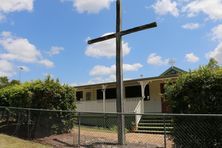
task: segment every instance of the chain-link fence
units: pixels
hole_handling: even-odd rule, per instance
[[[118,142],[117,131],[118,133],[117,116],[119,114],[113,113],[88,113],[68,111],[37,109],[5,107],[0,107],[0,133],[9,135],[56,147],[101,147],[112,146],[116,147]],[[174,147],[202,147],[200,148],[214,147],[218,148],[222,147],[222,115],[218,114],[214,115],[174,114],[124,114],[125,120],[125,127],[126,147],[165,147],[169,148]],[[138,118],[140,119],[138,123]]]

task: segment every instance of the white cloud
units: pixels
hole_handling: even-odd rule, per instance
[[[149,55],[147,59],[147,63],[151,65],[161,66],[162,65],[167,65],[169,63],[169,59],[164,59],[160,56],[155,53],[153,53]]]
[[[182,27],[182,28],[192,30],[197,29],[201,26],[197,23],[186,23],[188,24],[184,24]]]
[[[199,61],[199,57],[198,57],[193,53],[189,53],[185,55],[186,60],[189,62],[194,63]]]
[[[4,30],[1,34],[2,37],[10,37],[11,36],[11,32],[5,31]]]
[[[105,66],[101,65],[96,65],[96,67],[95,65],[91,71],[90,70],[90,75],[93,76],[104,75],[108,75],[116,73],[115,72],[115,65],[113,65],[110,67]]]
[[[73,5],[79,13],[85,13],[83,12],[92,13],[97,13],[104,9],[109,9],[110,5],[113,1],[114,0],[74,0]]]
[[[116,55],[116,40],[114,39],[109,39],[111,40],[102,41],[104,42],[97,43],[90,45],[87,46],[85,53],[87,56],[94,57],[109,57],[107,58],[115,57]],[[122,42],[123,56],[124,56],[130,53],[131,49],[128,45],[128,43],[123,41]],[[106,33],[108,34],[104,34],[107,35],[111,33]]]
[[[123,64],[123,70],[124,72],[131,71],[138,71],[141,67],[142,69],[143,65],[139,63],[134,63],[136,64]]]
[[[53,63],[52,62],[48,60],[43,58],[41,54],[40,50],[37,49],[36,46],[31,43],[30,42],[28,39],[14,36],[9,32],[2,32],[0,38],[0,45],[3,47],[4,53],[1,53],[0,56],[1,59],[14,61],[14,60],[25,63],[37,63],[45,65],[47,67],[52,67]]]
[[[211,30],[212,34],[212,39],[220,42],[221,41],[222,43],[222,24],[219,25],[215,27]]]
[[[111,82],[116,81],[116,67],[115,65],[107,66],[101,65],[98,65],[94,66],[91,70],[89,74],[93,77],[92,79],[87,82],[87,84],[93,84],[100,83]],[[142,69],[143,65],[139,63],[134,63],[136,64],[123,64],[123,70],[124,74],[125,72],[129,72],[138,71],[141,67]]]
[[[222,64],[222,24],[221,24],[217,26],[212,29],[211,32],[212,40],[214,40],[218,42],[218,43],[217,47],[206,54],[207,58],[213,58],[218,61],[219,64]]]
[[[94,66],[90,72],[90,75],[93,76],[111,75],[115,75],[116,69],[116,65],[112,65],[109,67],[101,65],[98,65]],[[139,63],[134,63],[136,64],[123,64],[123,71],[125,72],[134,71],[138,71],[141,67],[142,69],[143,65]]]
[[[34,0],[1,0],[0,3],[0,12],[7,13],[19,11],[31,11],[33,10],[33,6]]]
[[[187,12],[189,17],[192,17],[198,15],[196,14],[202,13],[206,14],[209,18],[213,20],[217,20],[222,19],[222,1],[220,0],[193,0],[187,4],[183,9],[184,12]]]
[[[159,15],[163,15],[170,14],[174,16],[179,16],[179,9],[177,7],[177,2],[169,0],[159,0],[152,6],[154,9],[156,14],[157,13]]]
[[[22,38],[14,38],[8,37],[10,38],[6,38],[0,39],[0,45],[9,53],[5,54],[4,54],[1,56],[7,59],[15,59],[24,62],[32,62],[36,61],[41,54],[40,53],[35,46],[28,41],[28,39]]]
[[[111,82],[116,81],[116,75],[114,74],[107,76],[102,76],[96,77],[88,81],[87,84],[95,84],[100,83]]]
[[[0,76],[6,76],[10,77],[15,74],[14,68],[13,64],[5,60],[0,60]]]
[[[50,51],[47,53],[51,56],[56,55],[60,53],[60,52],[64,50],[64,48],[62,47],[56,46],[52,46],[54,47],[51,47]]]
[[[44,65],[44,66],[49,68],[54,67],[54,63],[52,61],[45,59],[38,61],[38,63]]]
[[[207,56],[206,54],[207,58],[213,58],[218,61],[219,64],[222,64],[222,43],[220,43],[216,48],[208,53],[207,52]]]
[[[222,0],[157,0],[157,2],[152,6],[154,9],[155,13],[156,13],[159,15],[163,15],[170,14],[174,16],[178,16],[181,13],[183,13],[189,17],[193,17],[198,15],[200,14],[204,14],[211,20],[221,20],[222,18]]]
[[[0,0],[0,22],[5,20],[6,18],[6,14],[14,12],[27,11],[31,12],[33,9],[34,0]]]

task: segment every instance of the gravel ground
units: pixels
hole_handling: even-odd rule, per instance
[[[113,132],[95,130],[91,129],[81,129],[81,135],[80,140],[81,146],[79,147],[86,148],[136,148],[134,147],[143,148],[159,148],[164,146],[164,139],[163,135],[146,134],[136,133],[127,133],[126,136],[127,145],[121,146],[117,145],[117,133]],[[77,147],[78,141],[77,143],[78,136],[77,135],[78,131],[75,129],[70,133],[58,135],[53,135],[49,137],[38,139],[35,141],[41,142],[39,143],[50,145],[56,148],[71,147]],[[173,142],[168,139],[166,142],[167,143],[167,147],[172,147]]]

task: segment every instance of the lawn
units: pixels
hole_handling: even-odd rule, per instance
[[[51,146],[48,146],[36,143],[29,141],[24,140],[14,137],[13,137],[6,135],[0,134],[0,147],[9,148],[48,148]]]

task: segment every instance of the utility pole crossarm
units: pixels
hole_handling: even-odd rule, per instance
[[[120,32],[121,37],[122,36],[132,33],[144,30],[149,29],[156,27],[157,27],[157,23],[155,22],[151,22],[153,23],[142,25],[143,26],[136,27],[126,30]],[[116,33],[112,33],[114,34],[111,34],[104,36],[93,39],[88,41],[88,44],[91,44],[107,40],[111,39],[116,37]]]

